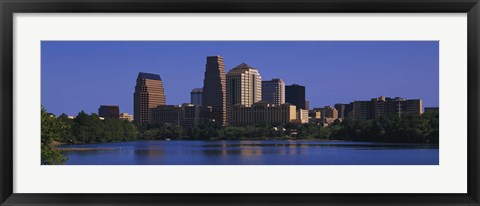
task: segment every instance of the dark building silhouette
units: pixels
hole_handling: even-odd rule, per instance
[[[353,103],[349,103],[351,104],[347,104],[345,105],[344,118],[352,118],[353,114]]]
[[[337,108],[338,114],[338,118],[343,119],[347,118],[351,118],[353,114],[352,115],[353,107],[353,103],[349,103],[351,104],[335,104],[334,106],[336,110]]]
[[[346,104],[335,104],[334,106],[335,108],[338,112],[338,118],[341,119],[345,118],[345,110]]]
[[[439,112],[439,107],[425,107],[424,110],[424,112]]]
[[[352,118],[354,119],[363,120],[370,119],[374,119],[374,110],[372,106],[372,102],[370,101],[354,101],[353,104],[353,113]]]
[[[134,97],[134,120],[137,124],[142,125],[148,123],[149,119],[149,108],[155,108],[160,105],[166,105],[166,100],[162,80],[158,74],[154,74],[144,73],[140,72],[138,75],[135,88]]]
[[[158,106],[155,108],[149,108],[150,112],[149,121],[150,123],[179,125],[185,127],[197,127],[199,124],[211,121],[210,117],[211,115],[211,107],[205,107],[186,103],[181,105],[166,105]]]
[[[224,61],[223,57],[219,56],[208,56],[207,59],[204,81],[202,100],[202,106],[212,106],[212,118],[217,122],[221,122],[224,126],[226,123],[226,78]]]
[[[292,104],[298,107],[296,108],[298,109],[306,109],[305,91],[305,87],[297,84],[292,84],[294,85],[285,86],[285,102]]]
[[[325,106],[323,109],[323,114],[320,114],[324,117],[327,118],[338,119],[338,111],[333,107],[329,106]]]
[[[98,110],[98,114],[99,116],[104,118],[119,119],[120,114],[119,111],[119,106],[113,105],[101,105]]]
[[[274,79],[266,81],[262,81],[262,101],[265,101],[271,104],[280,105],[285,103],[285,85],[284,80],[276,78],[278,79]]]
[[[196,88],[191,91],[191,101],[190,103],[195,105],[200,106],[202,105],[202,101],[203,89],[201,88]]]

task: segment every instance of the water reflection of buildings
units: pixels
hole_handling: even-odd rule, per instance
[[[248,157],[259,156],[263,154],[262,149],[258,148],[259,149],[246,149],[240,148],[236,149],[225,147],[227,148],[222,148],[217,151],[219,152],[208,151],[205,153],[211,154],[216,153],[214,154],[218,154],[222,156],[234,155],[238,155]]]
[[[249,157],[262,155],[262,149],[242,149],[240,153],[242,156],[246,156]]]
[[[261,147],[257,147],[257,148],[253,147],[249,144],[230,144],[222,143],[224,144],[219,145],[218,149],[213,150],[209,149],[208,150],[204,150],[204,153],[208,155],[213,154],[223,156],[234,155],[238,155],[246,157],[251,157],[258,156],[262,155],[263,152]]]
[[[134,155],[139,158],[144,158],[155,159],[162,158],[165,156],[165,152],[163,148],[160,146],[146,146],[146,147],[139,149],[135,149],[134,151]]]
[[[245,158],[262,157],[266,154],[282,155],[301,154],[303,153],[303,150],[310,147],[308,144],[295,143],[269,144],[265,144],[248,143],[244,144],[239,144],[235,146],[232,144],[222,144],[219,148],[216,153],[222,156],[233,155],[238,155]],[[211,150],[209,153],[213,153]]]

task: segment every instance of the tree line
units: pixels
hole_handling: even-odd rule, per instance
[[[126,120],[106,118],[102,121],[96,113],[88,114],[81,110],[74,119],[70,119],[66,114],[61,114],[58,118],[59,120],[68,126],[66,133],[59,141],[63,143],[101,143],[110,142],[131,141],[136,140],[138,135],[136,126],[133,123]]]
[[[401,142],[438,143],[439,131],[439,113],[430,111],[420,115],[406,114],[400,116],[391,114],[387,114],[372,120],[361,120],[345,119],[341,121],[337,120],[327,127],[317,123],[299,124],[290,123],[275,125],[261,124],[245,126],[223,126],[215,122],[208,122],[201,124],[197,127],[184,127],[173,124],[150,124],[139,126],[125,120],[107,118],[101,121],[96,113],[88,114],[82,111],[72,120],[65,113],[57,117],[49,113],[50,117],[54,117],[57,127],[62,127],[62,133],[56,134],[54,140],[61,143],[98,143],[128,141],[133,141],[138,139],[155,140],[173,139],[182,140],[232,140],[255,139],[310,139],[333,140],[389,142]],[[44,129],[44,120],[42,116],[42,129]],[[42,107],[42,113],[48,114]]]
[[[363,141],[386,142],[419,143],[438,143],[439,131],[439,116],[438,112],[432,112],[428,111],[420,115],[409,114],[405,114],[400,117],[398,115],[388,114],[372,120],[360,120],[346,119],[342,121],[336,121],[327,127],[320,124],[308,123],[310,124],[298,124],[290,123],[279,125],[273,125],[261,124],[245,126],[233,126],[229,125],[224,127],[217,123],[211,122],[202,124],[197,127],[182,127],[178,125],[166,124],[151,124],[139,127],[139,138],[144,139],[166,139],[219,140],[265,139],[308,139],[331,140]]]
[[[335,124],[329,127],[331,133],[330,133],[329,138],[343,140],[364,141],[387,142],[418,143],[439,143],[439,112],[429,111],[420,115],[408,114],[400,116],[391,114],[387,114],[373,120],[355,120],[347,119],[339,124]]]
[[[70,119],[65,113],[57,117],[54,114],[48,113],[46,109],[42,105],[41,112],[41,164],[62,164],[68,159],[55,147],[59,144],[92,143],[119,142],[120,141],[132,141],[136,140],[138,135],[137,128],[133,123],[126,120],[108,118],[101,120],[97,114],[93,113],[89,115],[83,111],[79,112],[76,118]]]

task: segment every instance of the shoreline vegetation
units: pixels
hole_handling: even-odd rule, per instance
[[[73,119],[69,119],[67,115],[63,114],[57,117],[49,113],[42,105],[42,125],[41,130],[42,164],[62,164],[67,160],[60,152],[74,150],[57,149],[58,145],[65,144],[124,142],[142,140],[254,140],[300,140],[331,141],[375,142],[394,143],[413,143],[438,144],[439,138],[439,112],[426,112],[420,115],[405,114],[400,117],[396,115],[385,115],[373,120],[358,120],[346,119],[342,121],[336,121],[327,127],[320,124],[298,124],[290,123],[279,125],[271,125],[263,124],[244,126],[223,126],[213,122],[202,124],[197,127],[182,127],[178,125],[166,124],[151,124],[138,127],[133,122],[117,119],[109,119],[101,120],[97,114],[93,113],[89,115],[82,111]]]
[[[59,148],[57,147],[56,149],[63,152],[72,151],[104,151],[119,150],[115,148],[83,148],[79,147],[75,148]]]
[[[291,146],[291,144],[298,144],[302,146],[304,142],[346,142],[341,140],[307,139],[270,139],[267,138],[263,139],[239,139],[238,141],[266,141],[270,140],[274,141],[278,140],[282,141],[286,141],[286,143],[273,143],[273,145],[278,146]],[[71,152],[106,151],[120,150],[123,148],[106,147],[108,148],[99,148],[91,147],[93,148],[79,147],[58,147],[64,145],[74,146],[79,145],[90,145],[103,144],[101,143],[80,143],[78,144],[63,144],[57,145],[56,149],[62,152]],[[401,146],[402,145],[411,145],[409,144],[415,145],[434,146],[438,146],[438,143],[398,143],[382,142],[388,144],[393,144]],[[175,141],[210,141],[214,142],[219,141],[236,141],[238,140],[224,140],[216,139],[214,140],[172,140]],[[139,139],[132,141],[127,141],[130,142],[153,141],[168,141],[166,140],[157,140]],[[251,146],[263,146],[270,145],[272,144],[259,143],[261,144],[252,143]],[[124,142],[107,142],[110,143],[126,143]],[[361,143],[365,141],[350,141],[353,142],[357,142]],[[328,144],[323,146],[329,146]],[[381,142],[375,142],[378,143],[383,143]]]

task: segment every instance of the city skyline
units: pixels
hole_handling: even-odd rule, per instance
[[[205,68],[205,57],[219,55],[224,57],[226,74],[234,67],[244,62],[256,68],[264,80],[278,78],[285,81],[285,85],[298,84],[306,86],[306,100],[311,101],[311,108],[315,107],[332,106],[337,103],[347,103],[357,100],[367,100],[376,96],[386,96],[424,99],[424,107],[438,107],[438,42],[42,42],[42,104],[55,114],[65,113],[69,115],[75,115],[82,110],[88,113],[95,113],[99,105],[120,105],[120,112],[133,113],[132,92],[138,72],[160,74],[167,99],[166,105],[189,103],[192,89],[202,87]],[[183,61],[177,58],[164,60],[165,64],[161,65],[160,57],[152,58],[156,51],[170,57],[175,54],[167,55],[170,50],[162,51],[161,45],[179,49],[175,53],[185,50],[186,45],[193,45],[193,49],[202,46],[215,50],[222,50],[220,46],[229,47],[224,53],[209,54],[194,57],[189,53]],[[347,64],[341,61],[334,61],[321,55],[317,58],[311,57],[298,58],[298,53],[305,54],[305,50],[319,50],[335,53],[347,52],[346,56],[352,60]],[[79,65],[90,64],[93,68],[109,63],[107,59],[130,63],[126,65],[122,64],[119,68],[128,68],[124,71],[116,71],[111,67],[100,69],[97,75],[91,75],[92,71],[85,69],[79,71],[74,69]],[[275,53],[279,46],[290,49],[282,53],[291,53],[291,59],[276,59],[274,54],[268,59],[263,52],[267,50]],[[135,63],[143,65],[150,61],[160,63],[157,69],[146,70],[136,69]],[[246,52],[251,45],[256,45],[259,51],[238,56],[229,56],[237,49]],[[320,68],[326,62],[337,65],[337,69]],[[196,68],[185,67],[183,71],[174,70],[188,64],[196,64]],[[72,79],[69,72],[80,73],[79,79]],[[276,69],[268,64],[278,65],[280,61],[284,66]],[[110,76],[102,76],[104,70],[110,71]],[[97,86],[98,91],[87,89],[91,86]],[[308,64],[309,71],[305,73],[305,60]],[[131,54],[143,48],[144,53]],[[153,51],[154,47],[149,44],[156,44],[158,50]],[[73,84],[79,80],[87,84]],[[65,58],[54,57],[55,53]],[[359,53],[361,48],[369,49]],[[71,93],[64,95],[66,89]],[[298,65],[296,70],[292,62]],[[72,90],[75,95],[70,98]],[[349,53],[355,53],[360,56],[355,56]],[[261,60],[257,57],[261,52]],[[379,62],[371,62],[374,58]],[[366,69],[366,65],[374,65]],[[53,84],[58,86],[52,90]],[[238,61],[242,57],[246,59]],[[388,55],[383,54],[388,51]]]

